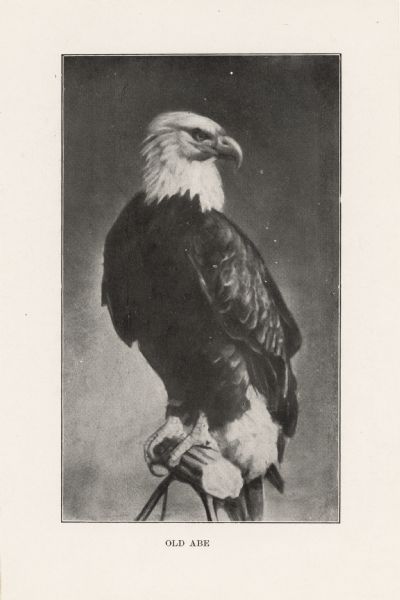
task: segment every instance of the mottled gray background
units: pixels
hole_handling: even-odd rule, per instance
[[[228,165],[223,167],[227,212],[257,243],[300,326],[305,342],[294,364],[300,389],[300,417],[297,435],[289,445],[283,471],[287,483],[284,497],[267,485],[268,521],[337,521],[338,419],[337,361],[338,339],[339,170],[339,58],[335,56],[293,56],[143,57],[65,57],[64,63],[64,310],[63,429],[63,516],[64,520],[132,521],[157,482],[145,467],[142,448],[144,440],[163,421],[166,398],[163,386],[136,348],[130,350],[117,338],[106,309],[100,306],[103,243],[108,230],[126,201],[141,187],[139,148],[147,123],[161,111],[188,109],[216,119],[243,146],[245,164],[237,174]],[[173,484],[168,520],[204,520],[203,510],[188,486]]]

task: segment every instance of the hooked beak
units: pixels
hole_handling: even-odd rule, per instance
[[[216,144],[215,149],[217,153],[217,157],[220,158],[232,159],[236,162],[237,168],[240,168],[243,158],[243,154],[240,145],[232,138],[228,136],[219,136]]]

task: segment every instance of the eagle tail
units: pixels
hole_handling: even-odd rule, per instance
[[[248,515],[250,521],[262,521],[264,517],[264,496],[263,477],[260,476],[244,484],[244,493]]]
[[[263,517],[264,501],[263,493],[262,478],[260,477],[255,480],[244,484],[239,496],[236,498],[230,498],[223,500],[214,499],[214,509],[216,514],[217,520],[226,520],[235,522],[250,521],[261,521]]]
[[[242,491],[238,498],[223,500],[223,508],[228,517],[230,521],[234,521],[238,522],[243,521],[249,521],[245,498],[242,489]]]
[[[272,463],[269,467],[266,472],[265,477],[282,495],[284,491],[284,481],[276,465]]]
[[[223,507],[231,521],[262,521],[264,517],[264,511],[265,503],[264,496],[263,477],[260,476],[244,484],[242,491],[238,498],[223,501]],[[275,464],[271,464],[266,472],[265,477],[270,484],[277,489],[280,493],[284,493],[284,481]]]
[[[214,499],[214,509],[216,514],[217,520],[225,520],[237,522],[248,521],[262,521],[264,510],[264,498],[262,477],[259,477],[252,481],[245,483],[238,498],[231,498],[223,500]]]

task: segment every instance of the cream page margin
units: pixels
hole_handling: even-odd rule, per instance
[[[282,598],[382,600],[400,597],[397,573],[399,484],[396,463],[399,452],[398,364],[397,353],[398,325],[396,295],[399,291],[398,252],[399,190],[399,49],[398,4],[392,0],[199,2],[42,2],[10,2],[2,2],[1,47],[2,78],[1,95],[1,326],[2,388],[0,512],[1,516],[0,556],[3,600],[76,600],[175,599],[178,595],[191,600],[250,597],[262,594]],[[61,85],[61,53],[212,53],[342,53],[342,283],[341,524],[223,524],[142,524],[61,524],[60,519],[60,377]],[[166,549],[166,538],[210,538],[211,549]]]

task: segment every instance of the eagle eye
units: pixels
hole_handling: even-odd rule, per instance
[[[198,128],[196,128],[191,131],[191,134],[194,140],[198,142],[202,142],[207,139],[210,139],[210,135],[204,131]]]

